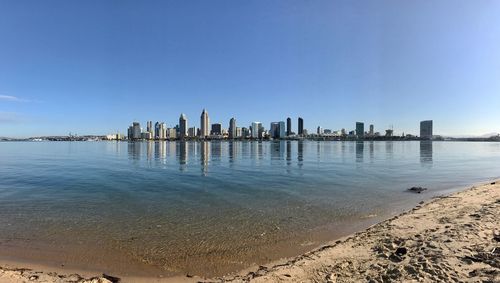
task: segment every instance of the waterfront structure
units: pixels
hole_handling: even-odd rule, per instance
[[[160,139],[160,123],[158,122],[156,122],[154,128],[154,139]]]
[[[185,138],[187,136],[188,122],[187,118],[185,114],[181,114],[180,118],[179,119],[179,133],[178,137],[181,139]]]
[[[369,129],[369,135],[373,137],[374,135],[374,125],[372,124],[370,124]]]
[[[154,135],[154,133],[152,125],[152,121],[148,121],[147,124],[146,132],[151,133],[152,138]]]
[[[317,134],[319,135],[323,135],[323,128],[319,126],[317,128]]]
[[[230,119],[229,126],[229,138],[232,139],[236,138],[238,136],[237,133],[236,120],[234,117]]]
[[[141,134],[141,138],[145,140],[150,140],[152,139],[152,135],[151,132],[149,132],[145,131],[147,132],[142,132]]]
[[[131,134],[129,138],[129,139],[133,140],[137,140],[141,139],[141,130],[140,123],[138,122],[133,122],[132,126],[131,127]]]
[[[263,128],[262,129],[262,124],[259,122],[252,122],[251,137],[255,139],[262,138]]]
[[[299,117],[298,120],[298,134],[299,136],[303,136],[304,135],[304,131],[303,118]]]
[[[168,128],[166,134],[167,134],[166,138],[169,139],[176,139],[177,137],[177,132],[176,128]]]
[[[192,138],[195,137],[196,137],[197,133],[197,129],[196,127],[192,127],[188,129],[188,136]]]
[[[392,137],[393,135],[393,129],[387,129],[386,132],[385,137]]]
[[[209,136],[210,134],[209,129],[209,125],[210,125],[208,113],[206,110],[207,109],[203,109],[200,119],[200,126],[201,138],[205,138]]]
[[[250,137],[250,129],[245,127],[242,127],[241,130],[241,137],[246,138]]]
[[[287,121],[286,136],[291,136],[292,134],[292,121],[290,117],[289,118],[288,116]]]
[[[286,136],[286,132],[285,123],[284,121],[280,121],[279,124],[279,138],[284,138]]]
[[[362,122],[356,122],[356,136],[359,140],[360,139],[364,138],[364,123]]]
[[[167,138],[166,131],[167,130],[166,125],[165,123],[160,123],[159,126],[159,134],[157,138],[157,139],[164,140]]]
[[[240,127],[236,127],[236,129],[235,138],[239,138],[242,137],[242,128]]]
[[[270,125],[270,131],[269,133],[270,137],[275,139],[280,138],[280,122],[272,122]]]
[[[428,140],[432,139],[433,133],[433,121],[431,120],[420,121],[420,138],[423,139]]]
[[[215,123],[211,125],[211,130],[210,134],[214,136],[218,136],[222,135],[222,125],[219,123]],[[202,133],[203,135],[203,130]]]

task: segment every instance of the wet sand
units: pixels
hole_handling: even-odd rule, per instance
[[[369,282],[396,281],[414,282],[455,281],[500,281],[500,217],[500,184],[486,184],[443,197],[437,197],[422,204],[409,211],[370,227],[364,231],[356,233],[289,260],[276,262],[259,267],[251,268],[236,275],[209,279],[187,276],[171,277],[143,276],[135,277],[118,274],[111,275],[121,277],[121,282],[195,282],[199,281],[214,282],[352,282],[365,281]],[[114,282],[115,278],[103,276],[92,270],[81,270],[70,267],[58,267],[12,260],[8,258],[0,258],[0,282]]]

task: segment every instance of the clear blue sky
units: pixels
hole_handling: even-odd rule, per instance
[[[451,135],[500,132],[500,1],[271,1],[214,1],[45,1],[1,0],[0,5],[0,136],[18,137],[72,133],[85,134],[106,134],[118,130],[123,133],[132,121],[165,121],[169,126],[176,125],[181,111],[187,114],[190,125],[199,125],[201,110],[206,107],[213,122],[221,122],[226,127],[231,116],[237,117],[238,126],[247,126],[253,121],[261,121],[267,129],[270,122],[293,117],[295,131],[297,117],[302,116],[308,129],[313,130],[318,126],[335,129],[354,129],[356,120],[375,124],[375,129],[381,131],[393,124],[396,132],[417,133],[420,120],[434,119],[435,133]]]

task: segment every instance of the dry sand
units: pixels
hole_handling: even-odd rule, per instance
[[[257,268],[253,271],[209,280],[197,278],[122,278],[122,282],[161,282],[287,282],[500,282],[500,182],[472,188],[452,195],[435,198],[407,212],[373,226],[366,230],[352,235],[290,260]],[[114,282],[113,278],[96,277],[85,279],[79,275],[67,275],[33,269],[19,269],[9,265],[2,265],[0,269],[0,282]]]

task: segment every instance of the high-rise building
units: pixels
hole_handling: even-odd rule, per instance
[[[188,136],[191,137],[196,137],[197,132],[197,128],[196,127],[192,127],[188,129]]]
[[[158,139],[159,139],[163,140],[167,138],[166,129],[166,124],[164,123],[160,123],[158,129],[159,127],[158,133],[159,131]]]
[[[141,130],[140,123],[138,122],[133,122],[132,127],[132,140],[137,140],[141,139]]]
[[[288,116],[287,121],[286,136],[290,136],[292,132],[292,121],[290,117],[289,118]]]
[[[298,119],[298,134],[299,136],[303,136],[304,134],[304,129],[303,120],[300,116]]]
[[[211,125],[211,130],[210,134],[215,136],[219,136],[222,135],[222,125],[219,123],[215,123]]]
[[[176,128],[168,128],[167,131],[167,136],[165,136],[169,139],[176,139],[177,137],[177,132]]]
[[[239,138],[242,137],[242,128],[240,127],[236,127],[235,138]]]
[[[280,121],[279,124],[279,138],[284,138],[286,136],[286,132],[285,123],[284,121]]]
[[[250,137],[250,129],[245,127],[242,127],[241,130],[241,137],[246,138]]]
[[[154,132],[154,139],[160,139],[160,123],[158,122],[155,123]]]
[[[323,135],[323,128],[319,126],[317,128],[317,134],[319,135]]]
[[[206,110],[207,109],[203,109],[200,120],[200,124],[201,138],[205,138],[209,136],[210,134],[209,125],[210,125],[208,113]]]
[[[423,139],[428,140],[432,139],[433,133],[433,121],[431,120],[420,121],[420,138]]]
[[[152,121],[148,121],[147,123],[147,127],[146,132],[151,133],[151,136],[154,136],[154,131],[152,125]]]
[[[356,136],[359,140],[360,139],[364,138],[364,123],[362,122],[356,122]]]
[[[271,138],[279,138],[279,122],[271,122],[270,127],[270,131],[269,133]]]
[[[269,133],[270,137],[277,139],[278,138],[284,138],[286,135],[285,121],[281,121],[279,122],[272,122],[270,126],[270,129]]]
[[[236,120],[235,118],[231,118],[229,124],[229,138],[232,139],[233,139],[237,137],[237,133]]]
[[[260,122],[253,122],[251,128],[252,126],[251,133],[251,137],[255,139],[260,138],[262,138],[262,134],[263,130],[262,125]]]
[[[181,139],[185,138],[187,136],[188,122],[187,118],[185,114],[181,114],[181,115],[179,119],[179,136],[177,136]]]
[[[369,129],[369,134],[370,136],[374,136],[374,125],[372,124],[370,124]]]

